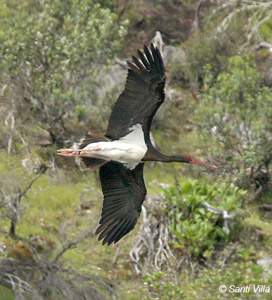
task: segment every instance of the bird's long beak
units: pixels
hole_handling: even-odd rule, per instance
[[[203,162],[199,160],[196,159],[190,155],[191,156],[187,156],[192,160],[188,163],[193,164],[202,165],[206,167],[213,168],[218,168],[217,166],[209,164],[205,162]]]

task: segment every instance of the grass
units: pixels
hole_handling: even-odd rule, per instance
[[[262,268],[255,263],[240,261],[241,262],[234,263],[230,266],[222,270],[218,269],[210,270],[206,269],[202,271],[195,277],[188,277],[185,273],[181,274],[179,279],[181,284],[181,289],[184,291],[185,299],[192,300],[197,298],[200,299],[257,299],[269,299],[270,293],[259,293],[258,296],[254,293],[253,286],[261,285],[270,286],[271,288],[272,278],[268,279],[264,279]],[[250,286],[249,292],[245,293],[235,292],[229,288],[232,286],[239,287],[246,286]],[[224,285],[229,289],[224,293],[220,293],[219,290],[220,285]]]
[[[15,299],[14,296],[13,292],[9,289],[5,287],[0,285],[0,300],[13,300]]]
[[[223,282],[230,284],[234,282],[244,284],[255,281],[261,285],[263,280],[260,274],[260,268],[249,260],[245,260],[247,254],[243,254],[244,260],[240,265],[234,262],[224,271],[204,269],[196,276],[182,271],[178,278],[178,283],[173,286],[167,275],[163,280],[150,277],[148,281],[144,276],[136,275],[128,254],[132,247],[138,232],[139,222],[134,230],[126,237],[120,241],[119,246],[113,245],[109,247],[102,246],[97,240],[96,236],[87,238],[75,248],[68,250],[61,258],[64,266],[89,275],[98,274],[112,281],[116,288],[121,299],[135,300],[142,299],[186,299],[194,299],[198,297],[202,299],[221,299],[218,290],[218,283]],[[95,229],[100,218],[102,203],[102,195],[100,187],[97,181],[97,174],[92,172],[82,173],[71,165],[54,171],[50,170],[36,181],[21,202],[22,209],[17,229],[18,239],[29,243],[31,237],[39,236],[45,238],[50,245],[43,251],[52,260],[65,244],[79,237],[80,233]],[[195,172],[193,166],[174,164],[155,164],[147,163],[145,169],[145,181],[149,195],[156,194],[162,194],[162,188],[157,183],[175,184],[176,176],[181,182],[187,178],[186,172]],[[13,181],[15,186],[24,188],[36,174],[27,173],[22,167],[21,161],[23,157],[19,155],[7,155],[1,152],[4,159],[0,164],[0,176],[6,175],[3,183],[8,192],[12,192],[8,185]],[[265,236],[265,246],[262,250],[262,242],[252,250],[257,258],[271,255],[272,243],[272,224],[269,220],[263,221],[258,211],[250,207],[248,217],[243,221],[246,225],[259,228]],[[15,249],[18,241],[7,237],[10,221],[1,217],[0,222],[1,235],[0,242],[5,242],[8,247],[6,255],[0,254],[0,258],[3,258]],[[0,300],[14,299],[10,291],[0,286]],[[85,201],[89,201],[91,206],[87,209],[81,209],[80,204]],[[228,295],[224,295],[225,299],[241,299],[242,295],[237,295],[233,298]],[[116,262],[114,262],[116,251],[120,251]],[[254,299],[250,293],[244,299]],[[208,180],[210,180],[209,174],[203,174]],[[262,294],[260,299],[265,299]],[[156,283],[155,287],[150,285]]]
[[[251,207],[247,210],[249,211],[249,216],[243,221],[247,224],[261,229],[262,233],[272,239],[272,223],[266,220],[265,221],[261,220],[261,217],[258,211],[255,207]]]

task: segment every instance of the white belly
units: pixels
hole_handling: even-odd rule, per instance
[[[88,145],[83,149],[85,153],[95,155],[95,157],[110,161],[110,160],[117,161],[126,165],[128,168],[133,169],[142,159],[145,155],[147,148],[143,148],[143,147],[132,144],[125,143],[117,141],[111,142],[104,142],[92,143]]]
[[[131,130],[129,134],[117,140],[110,142],[104,142],[92,143],[88,145],[83,149],[85,153],[95,155],[95,157],[110,161],[111,160],[119,162],[124,164],[130,169],[134,169],[139,162],[143,159],[147,151],[147,147],[145,143],[144,136],[141,125],[138,124],[131,127],[130,130]]]

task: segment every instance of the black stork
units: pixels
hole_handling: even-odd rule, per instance
[[[100,178],[104,199],[100,224],[96,231],[99,236],[99,240],[103,239],[103,245],[117,242],[134,228],[140,215],[142,205],[146,195],[146,189],[143,177],[144,162],[148,161],[175,162],[197,164],[212,168],[217,167],[200,161],[190,155],[184,154],[172,156],[167,156],[159,152],[153,145],[150,138],[150,129],[153,117],[163,102],[165,97],[164,88],[166,79],[163,60],[159,50],[152,43],[149,49],[144,45],[144,53],[138,50],[138,58],[132,57],[133,62],[128,62],[128,73],[125,88],[119,97],[113,108],[105,135],[101,137],[88,133],[79,149],[59,149],[57,154],[65,156],[80,156],[88,167],[100,167]]]

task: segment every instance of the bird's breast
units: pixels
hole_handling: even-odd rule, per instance
[[[141,146],[129,143],[122,142],[116,141],[111,142],[106,142],[92,143],[86,146],[84,149],[87,153],[95,155],[97,158],[101,158],[109,161],[111,160],[116,161],[122,163],[127,167],[131,169],[135,168],[137,164],[141,162],[144,157],[147,150],[146,146]]]

